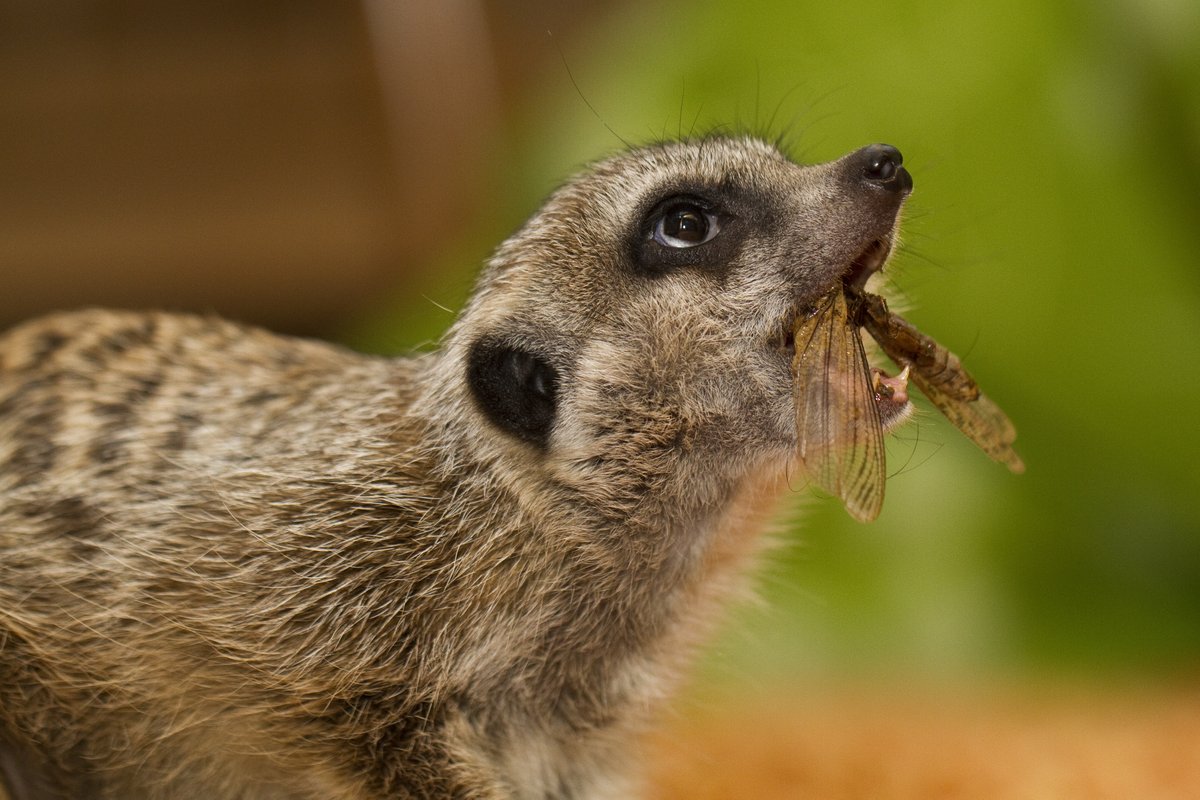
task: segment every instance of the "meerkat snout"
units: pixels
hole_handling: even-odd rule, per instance
[[[912,184],[895,148],[877,144],[823,165],[801,166],[759,139],[717,137],[636,148],[599,162],[563,185],[490,259],[462,313],[435,352],[399,359],[368,357],[211,318],[95,311],[59,315],[27,323],[0,337],[0,762],[10,785],[49,787],[31,796],[137,800],[144,798],[609,798],[631,796],[629,745],[670,692],[689,655],[740,589],[758,548],[758,530],[797,456],[792,323],[819,299],[877,271],[892,249],[898,214]]]

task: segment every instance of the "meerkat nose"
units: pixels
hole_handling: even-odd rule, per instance
[[[875,144],[860,149],[854,156],[861,166],[861,174],[866,181],[878,185],[889,191],[907,194],[912,190],[913,184],[910,174],[902,166],[903,156],[896,147],[885,144]]]

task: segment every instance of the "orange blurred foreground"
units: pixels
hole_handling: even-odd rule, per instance
[[[1108,692],[958,694],[950,698],[931,693],[871,690],[824,695],[807,702],[798,690],[733,708],[731,704],[685,714],[654,736],[648,751],[652,800],[711,800],[795,798],[848,799],[1022,798],[1151,799],[1200,798],[1200,691],[1120,694]]]

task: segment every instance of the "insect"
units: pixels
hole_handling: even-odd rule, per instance
[[[795,355],[793,361],[800,460],[816,485],[841,499],[849,514],[859,521],[872,521],[882,509],[886,472],[883,435],[912,415],[907,393],[908,377],[945,416],[988,455],[1018,474],[1025,466],[1012,446],[1017,431],[1003,411],[980,390],[957,356],[888,308],[882,297],[848,286],[839,286],[816,303],[810,312],[799,317],[794,326]],[[869,365],[859,329],[865,329],[902,371],[895,379]]]

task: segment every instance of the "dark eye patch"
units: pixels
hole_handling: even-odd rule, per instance
[[[486,337],[475,342],[470,348],[467,367],[467,380],[477,405],[493,424],[517,438],[544,448],[547,444],[556,413],[559,373],[546,358],[516,345],[492,338]]]
[[[744,216],[753,207],[736,192],[724,187],[694,186],[664,187],[654,195],[639,216],[637,227],[630,237],[629,250],[634,270],[652,277],[663,275],[681,268],[693,268],[716,274],[722,273],[741,248],[748,220]]]

